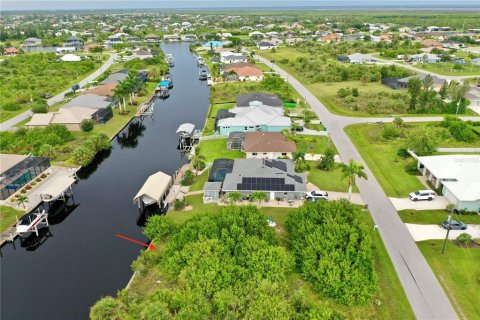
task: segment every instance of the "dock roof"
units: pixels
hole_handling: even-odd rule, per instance
[[[153,200],[158,203],[159,203],[162,198],[168,190],[170,185],[172,181],[172,177],[160,171],[156,173],[148,177],[148,178],[142,187],[136,195],[133,200],[135,203],[141,197],[143,202],[148,204]],[[146,195],[146,199],[144,198]]]

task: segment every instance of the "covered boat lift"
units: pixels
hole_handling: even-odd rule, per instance
[[[178,149],[182,151],[190,151],[195,143],[199,141],[200,133],[200,131],[196,131],[195,129],[195,125],[190,123],[185,123],[180,125],[176,131],[176,132],[179,136],[179,140]]]
[[[161,208],[173,183],[173,178],[170,176],[160,171],[156,173],[148,177],[148,178],[142,187],[136,195],[132,201],[137,204],[139,208],[142,212],[148,206],[153,204],[157,204]]]
[[[72,185],[76,182],[75,178],[68,176],[57,176],[48,181],[46,184],[39,189],[39,193],[40,197],[43,202],[51,202],[61,198],[63,201],[68,194],[69,190],[72,194]]]

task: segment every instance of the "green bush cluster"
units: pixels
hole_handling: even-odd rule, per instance
[[[473,142],[479,139],[479,136],[474,129],[474,125],[477,124],[470,121],[462,121],[460,118],[452,116],[446,116],[441,124],[443,128],[447,128],[453,138],[458,141]]]
[[[323,201],[312,203],[308,203],[289,215],[286,224],[289,236],[288,243],[295,257],[296,263],[306,280],[310,282],[315,290],[324,296],[349,306],[358,305],[366,305],[370,303],[377,288],[377,278],[374,267],[374,257],[371,236],[366,227],[357,217],[361,214],[360,210],[344,199],[339,201]]]
[[[92,136],[88,139],[82,142],[82,144],[73,150],[73,155],[70,161],[74,164],[78,165],[85,166],[91,163],[94,158],[96,153],[102,151],[107,150],[111,148],[111,144],[109,138],[105,134],[101,133]]]
[[[53,147],[59,147],[74,139],[73,135],[64,125],[50,125],[44,128],[39,128],[29,129],[21,128],[14,132],[6,131],[0,133],[0,152],[8,153],[23,154],[31,153],[34,155],[40,155],[40,150],[43,145],[49,145]]]
[[[268,226],[265,216],[254,206],[233,207],[229,206],[216,213],[208,213],[193,218],[176,227],[166,216],[155,216],[149,219],[145,232],[156,242],[162,242],[162,249],[144,251],[133,264],[134,270],[148,270],[153,267],[161,276],[163,285],[157,286],[141,297],[126,290],[121,291],[116,299],[109,297],[103,298],[91,309],[90,316],[92,320],[109,319],[277,319],[340,319],[335,312],[317,302],[310,301],[300,290],[288,290],[287,278],[293,269],[293,259],[286,249],[279,246],[273,232]]]

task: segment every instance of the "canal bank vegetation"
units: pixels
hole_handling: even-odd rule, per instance
[[[323,319],[380,318],[384,319],[413,318],[413,314],[384,247],[379,236],[373,232],[373,222],[367,212],[361,210],[345,201],[312,203],[300,209],[286,208],[257,208],[253,206],[223,207],[211,204],[201,212],[182,222],[169,213],[165,216],[155,216],[150,219],[144,231],[147,236],[152,239],[157,249],[144,251],[133,264],[136,276],[128,289],[121,290],[116,298],[106,297],[98,301],[91,309],[90,316],[93,320],[123,318],[146,319],[245,319]],[[343,272],[348,279],[359,281],[359,286],[354,286],[340,278]],[[278,225],[272,229],[267,225],[266,217],[272,218]],[[359,272],[355,266],[350,272],[341,265],[357,265],[365,272]],[[345,242],[356,248],[353,252],[345,250]],[[337,228],[330,229],[332,222]],[[317,262],[319,254],[322,263]]]
[[[30,54],[23,54],[3,61],[0,65],[0,76],[2,80],[0,83],[0,95],[2,98],[0,102],[0,117],[2,122],[7,120],[40,103],[45,102],[45,96],[57,94],[75,84],[87,75],[100,67],[100,63],[88,58],[77,62],[65,62],[59,61],[57,56],[53,53],[32,53]]]

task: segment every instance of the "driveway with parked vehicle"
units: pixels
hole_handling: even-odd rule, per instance
[[[413,201],[408,198],[397,198],[391,197],[389,198],[397,211],[409,209],[418,210],[431,210],[446,209],[446,207],[449,203],[445,197],[441,196],[436,196],[434,200],[428,201]]]
[[[445,239],[447,230],[439,225],[431,225],[413,224],[405,223],[406,226],[415,241],[434,240],[438,240]],[[475,225],[469,224],[466,230],[450,230],[449,239],[453,240],[457,238],[460,234],[465,233],[470,234],[474,238],[480,238],[480,225]]]

